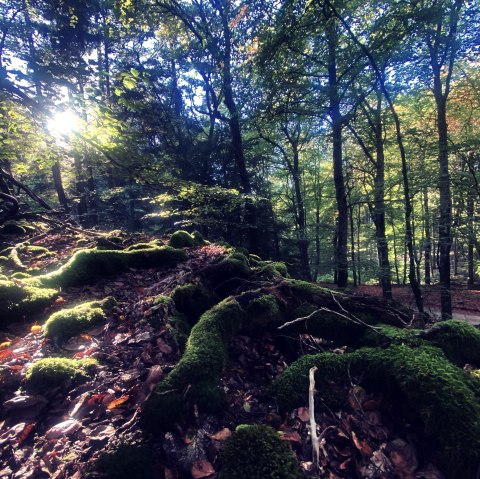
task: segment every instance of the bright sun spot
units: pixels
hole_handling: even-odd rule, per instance
[[[67,110],[55,113],[52,118],[47,122],[48,129],[52,136],[60,138],[67,136],[71,133],[79,130],[80,126],[80,122],[78,117],[71,111]]]

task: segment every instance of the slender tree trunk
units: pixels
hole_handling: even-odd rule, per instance
[[[431,260],[432,242],[430,226],[429,207],[428,188],[425,186],[423,189],[424,216],[424,227],[425,241],[424,256],[425,260],[424,269],[424,281],[426,285],[431,285]]]
[[[471,190],[469,190],[467,201],[467,221],[468,243],[468,250],[467,254],[468,260],[468,286],[471,287],[474,285],[475,276],[474,275],[474,215],[474,201],[473,194]]]
[[[439,268],[441,312],[443,320],[451,319],[452,314],[450,259],[450,253],[452,241],[451,234],[452,210],[452,206],[450,186],[450,178],[448,156],[448,132],[446,112],[446,99],[443,94],[435,95],[437,106],[437,118],[439,162],[439,201],[440,211],[438,227],[439,241]],[[440,78],[435,77],[434,91],[441,88]]]
[[[392,299],[391,270],[389,259],[389,255],[388,242],[386,237],[385,206],[385,162],[383,132],[383,126],[381,116],[382,111],[381,92],[377,92],[377,96],[378,100],[375,112],[375,123],[376,165],[374,181],[374,203],[373,216],[376,234],[378,257],[380,269],[380,281],[383,297],[387,299]]]
[[[332,17],[327,20],[328,53],[329,111],[332,123],[333,160],[334,178],[338,216],[337,238],[335,258],[336,260],[337,280],[336,282],[339,287],[346,287],[348,283],[348,267],[347,252],[348,230],[348,211],[343,166],[342,140],[343,120],[340,110],[340,102],[338,90],[337,67],[337,61],[336,56],[338,45],[338,37],[337,24],[335,19]]]
[[[65,211],[69,211],[69,206],[67,197],[64,190],[61,172],[61,169],[59,161],[56,161],[52,167],[52,171],[55,189],[58,197],[59,202]]]
[[[355,254],[355,241],[354,220],[353,216],[354,212],[354,206],[350,204],[349,209],[350,231],[351,254],[352,268],[353,282],[355,287],[358,285],[357,280],[357,274]]]

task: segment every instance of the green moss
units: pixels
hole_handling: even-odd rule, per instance
[[[44,326],[44,337],[53,338],[63,341],[79,334],[91,328],[97,324],[105,320],[106,316],[102,308],[103,305],[106,309],[110,306],[108,300],[104,302],[95,301],[80,304],[74,307],[55,312],[49,317]]]
[[[361,382],[370,390],[377,390],[388,396],[389,400],[394,402],[398,414],[404,416],[408,422],[416,422],[420,425],[425,436],[433,446],[436,461],[442,466],[448,478],[474,477],[480,458],[480,410],[470,378],[467,373],[450,363],[439,349],[431,346],[413,348],[403,345],[393,345],[386,349],[361,349],[353,353],[341,355],[326,353],[313,356],[305,356],[296,362],[274,381],[272,390],[282,406],[288,408],[305,403],[308,390],[308,369],[314,365],[319,368],[316,374],[317,386],[322,398],[331,396],[331,391],[343,384],[348,385],[351,378],[361,378]]]
[[[180,230],[173,233],[169,241],[169,245],[175,248],[192,247],[196,246],[197,244],[194,237],[187,232],[182,230]]]
[[[241,260],[237,257],[227,257],[217,263],[209,265],[201,271],[200,275],[204,283],[209,287],[222,296],[228,295],[232,293],[230,286],[235,286],[238,280],[246,279],[250,277],[251,271],[246,259],[242,254]]]
[[[157,387],[145,405],[143,416],[144,427],[153,430],[166,430],[176,421],[191,413],[195,404],[201,412],[209,412],[223,405],[222,392],[218,387],[227,357],[227,347],[232,334],[253,330],[260,332],[269,326],[268,321],[279,321],[279,306],[274,296],[256,292],[243,294],[237,298],[228,298],[204,313],[192,329],[186,345],[185,352],[177,365]],[[168,413],[169,408],[175,408],[176,414]]]
[[[96,464],[96,469],[101,473],[105,475],[107,479],[153,479],[154,475],[152,471],[153,458],[151,452],[145,446],[121,444],[115,451],[101,454]]]
[[[28,387],[37,390],[41,390],[48,389],[60,386],[68,380],[83,380],[92,375],[97,364],[96,360],[90,358],[77,360],[65,358],[44,358],[35,362],[27,369],[26,376],[26,383]]]
[[[154,247],[155,246],[151,243],[139,243],[131,245],[127,248],[127,251],[133,251],[137,250],[146,249]]]
[[[199,246],[202,246],[207,244],[207,241],[205,240],[203,234],[198,231],[194,231],[192,234],[193,239],[195,240],[195,244]]]
[[[185,252],[170,247],[164,246],[132,251],[100,250],[95,249],[87,250],[81,250],[75,253],[66,264],[57,270],[48,274],[37,277],[36,281],[41,284],[66,287],[90,284],[103,277],[115,275],[132,268],[171,267],[186,259]]]
[[[442,349],[445,354],[451,361],[460,366],[470,363],[480,366],[480,331],[473,326],[463,321],[450,320],[438,323],[429,330],[425,331],[421,336],[436,346]]]
[[[8,277],[6,275],[0,274],[0,282],[7,281],[8,281]]]
[[[282,277],[287,278],[289,277],[287,268],[284,262],[280,262],[261,261],[256,263],[256,269],[261,276],[266,278],[266,279],[274,277]]]
[[[301,479],[302,475],[294,455],[285,442],[281,441],[276,431],[269,426],[261,425],[240,425],[227,441],[222,455],[223,465],[218,479]]]
[[[12,274],[12,278],[19,279],[23,279],[31,277],[32,276],[28,273],[24,272],[14,272],[16,273]]]
[[[12,281],[4,281],[0,280],[0,324],[5,324],[28,316],[40,312],[51,303],[58,293],[55,289],[35,287],[31,285],[19,284]]]
[[[172,300],[174,301],[175,307],[179,312],[184,314],[190,321],[192,323],[196,322],[200,316],[214,304],[214,297],[201,283],[191,283],[185,285],[176,287],[172,293]]]

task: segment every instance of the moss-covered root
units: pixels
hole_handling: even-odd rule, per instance
[[[40,312],[51,303],[58,293],[56,290],[48,288],[42,288],[18,281],[17,282],[11,281],[0,280],[0,326],[22,319],[27,318],[32,315]]]
[[[186,254],[180,250],[166,246],[162,246],[130,251],[99,250],[95,249],[78,251],[66,264],[57,270],[45,275],[37,277],[35,281],[43,285],[60,287],[75,286],[90,284],[103,277],[115,275],[132,268],[172,267],[187,258]]]
[[[294,455],[285,442],[281,441],[276,431],[269,426],[259,425],[240,425],[226,442],[222,457],[223,465],[218,479],[299,479],[304,476],[300,473],[298,464]]]
[[[260,293],[246,293],[235,298],[228,298],[204,313],[197,324],[193,327],[187,343],[185,353],[177,365],[157,388],[145,405],[143,416],[144,427],[151,430],[166,430],[184,414],[189,413],[194,403],[201,412],[212,412],[223,405],[222,396],[218,383],[222,374],[227,354],[228,342],[233,333],[254,329],[258,332],[277,325],[281,322],[281,315],[277,300],[273,296]]]
[[[448,478],[474,477],[480,461],[480,408],[475,397],[471,379],[464,371],[450,363],[440,350],[431,346],[423,346],[415,349],[404,345],[395,345],[385,349],[361,349],[353,353],[342,355],[326,353],[313,356],[305,356],[294,363],[273,383],[272,390],[282,407],[290,408],[305,402],[308,389],[308,372],[310,367],[317,366],[316,380],[323,399],[333,407],[338,406],[341,400],[339,387],[343,383],[348,384],[349,377],[361,377],[364,385],[371,389],[378,388],[394,402],[399,414],[406,416],[408,423],[416,422],[423,427],[423,433],[430,443],[434,452],[435,459]]]
[[[212,307],[215,302],[215,297],[202,283],[190,283],[188,284],[176,287],[171,296],[177,311],[185,315],[191,324],[195,323],[203,313]]]
[[[44,358],[33,363],[28,369],[26,373],[26,383],[27,387],[36,390],[42,390],[49,389],[63,385],[68,380],[84,380],[92,375],[98,363],[96,360],[90,358],[75,360],[77,359],[59,358]]]
[[[61,341],[64,341],[85,331],[106,319],[105,310],[109,310],[116,301],[112,298],[106,298],[105,300],[89,302],[80,304],[74,307],[55,312],[49,317],[44,326],[44,336]]]

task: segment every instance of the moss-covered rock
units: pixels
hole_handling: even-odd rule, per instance
[[[198,231],[194,231],[191,236],[192,236],[195,241],[195,244],[198,246],[202,246],[207,244],[207,242],[202,234]]]
[[[248,264],[248,261],[245,256],[238,253],[222,259],[218,263],[212,264],[206,267],[200,272],[200,276],[205,285],[213,290],[220,296],[224,297],[232,294],[235,290],[243,281],[251,276],[251,270]]]
[[[60,341],[64,341],[85,331],[93,327],[107,318],[102,308],[107,309],[110,305],[110,299],[102,301],[95,301],[80,304],[74,307],[55,312],[49,317],[44,326],[44,336],[50,338],[54,338]]]
[[[31,276],[29,273],[25,272],[16,272],[12,274],[12,278],[19,279],[23,279],[30,278]]]
[[[66,264],[57,270],[36,278],[36,282],[44,285],[59,286],[63,287],[90,284],[103,277],[115,275],[132,268],[171,267],[186,259],[185,252],[166,246],[161,247],[154,247],[131,251],[98,250],[94,249],[77,251]]]
[[[480,331],[473,326],[463,321],[450,320],[438,323],[428,330],[422,333],[421,337],[427,340],[441,349],[450,360],[459,366],[463,366],[467,363],[475,364],[480,367]]]
[[[24,283],[0,280],[0,324],[6,324],[24,318],[42,311],[46,307],[52,303],[53,299],[59,294],[56,290],[49,288],[44,288]]]
[[[275,277],[280,277],[287,278],[289,277],[287,268],[284,262],[279,262],[265,261],[255,262],[256,270],[260,275],[266,279],[269,279]]]
[[[405,417],[407,422],[419,424],[435,452],[435,459],[449,478],[474,477],[480,458],[480,409],[471,380],[467,373],[449,362],[439,349],[431,346],[411,347],[404,345],[393,345],[385,349],[361,349],[352,353],[341,355],[326,353],[313,356],[304,356],[287,369],[272,385],[272,390],[282,407],[290,408],[305,403],[308,391],[308,370],[317,365],[316,380],[322,399],[326,398],[330,406],[339,406],[341,384],[349,385],[350,378],[358,378],[367,389],[380,391],[395,403],[397,415]]]
[[[44,358],[35,362],[27,369],[26,376],[26,383],[27,387],[36,390],[40,390],[49,389],[60,386],[68,380],[84,380],[92,375],[98,363],[96,360],[90,358],[82,359],[56,358]]]
[[[193,247],[197,245],[195,238],[186,231],[180,230],[175,232],[171,236],[169,241],[169,245],[175,248]]]
[[[99,458],[96,464],[96,469],[108,479],[153,479],[154,475],[152,470],[153,458],[152,454],[145,446],[122,444],[115,450],[107,453],[103,453]]]
[[[178,311],[186,316],[190,321],[192,323],[196,322],[202,314],[213,306],[215,299],[208,289],[200,283],[190,283],[175,288],[171,296],[177,310]]]
[[[285,442],[281,441],[276,431],[269,426],[259,425],[240,425],[226,442],[222,456],[223,465],[218,479],[301,479],[302,475],[294,455]]]

